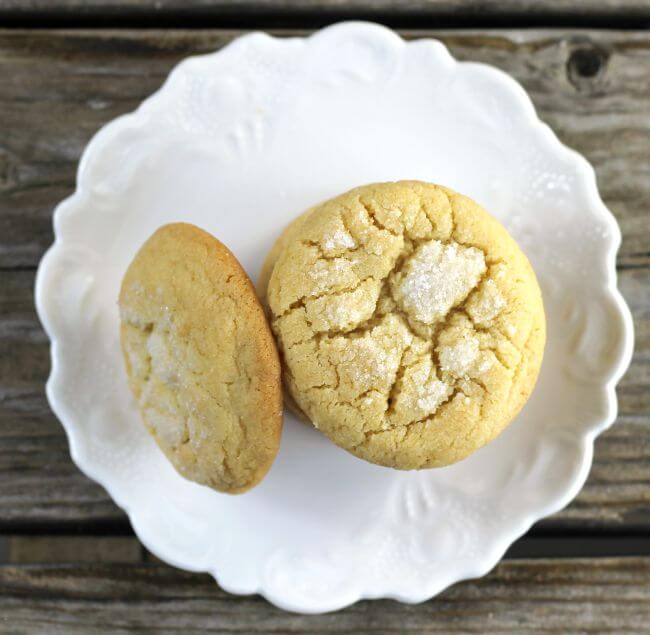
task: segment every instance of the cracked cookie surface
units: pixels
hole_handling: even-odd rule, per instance
[[[186,478],[224,492],[240,493],[257,484],[269,469],[278,451],[282,422],[282,401],[279,360],[272,334],[249,278],[231,252],[214,237],[192,225],[177,223],[162,227],[142,246],[125,274],[120,292],[121,342],[130,385],[146,427],[178,472]]]
[[[308,210],[288,227],[272,249],[261,273],[272,324],[284,361],[284,383],[298,410],[337,444],[367,461],[404,470],[442,466],[461,460],[497,436],[519,412],[534,387],[542,360],[545,337],[545,322],[540,288],[528,260],[504,228],[472,200],[444,187],[416,181],[405,181],[360,187]]]

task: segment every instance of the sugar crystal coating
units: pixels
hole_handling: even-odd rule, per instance
[[[401,307],[421,322],[430,325],[445,317],[451,308],[462,301],[476,286],[481,276],[486,270],[485,258],[481,251],[473,247],[465,247],[454,242],[445,245],[436,239],[420,245],[405,266],[402,274],[397,276],[394,283],[394,293]]]
[[[332,234],[325,236],[322,242],[323,248],[326,251],[333,251],[339,249],[352,249],[356,246],[356,242],[348,232],[337,228]]]
[[[450,372],[458,377],[463,377],[468,376],[479,356],[479,341],[477,337],[467,333],[463,333],[452,346],[439,346],[438,351],[441,370]]]
[[[505,299],[499,290],[495,281],[488,278],[476,293],[476,297],[468,304],[468,312],[475,323],[481,325],[489,324],[502,310],[507,304]]]
[[[119,298],[121,343],[129,384],[145,426],[177,471],[189,479],[223,492],[240,493],[257,484],[269,469],[278,450],[282,420],[281,368],[274,340],[263,309],[246,274],[230,251],[215,238],[197,227],[182,222],[160,227],[138,251],[123,277]]]

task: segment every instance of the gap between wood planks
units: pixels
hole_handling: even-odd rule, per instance
[[[0,566],[8,564],[62,564],[86,562],[99,562],[111,564],[149,562],[161,562],[148,552],[133,535],[117,536],[44,535],[40,536],[7,535],[0,537]],[[623,534],[603,537],[587,535],[524,536],[509,548],[504,557],[508,560],[546,558],[590,558],[650,556],[650,542],[643,536]]]
[[[50,28],[137,28],[148,29],[171,28],[180,29],[237,28],[254,29],[267,28],[319,28],[342,20],[371,20],[396,28],[433,28],[437,29],[478,28],[579,28],[637,30],[650,28],[650,5],[640,0],[585,1],[578,4],[552,1],[510,0],[490,4],[479,0],[470,0],[462,3],[449,0],[422,0],[407,3],[394,0],[350,0],[344,3],[331,0],[322,0],[316,3],[304,0],[217,0],[212,2],[169,0],[56,0],[0,0],[0,22],[5,27]]]

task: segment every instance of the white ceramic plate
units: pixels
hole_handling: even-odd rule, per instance
[[[218,53],[187,59],[177,66],[161,89],[133,112],[107,125],[91,140],[80,162],[76,193],[58,206],[54,218],[56,241],[41,263],[36,290],[38,312],[52,341],[52,372],[47,385],[48,400],[68,433],[72,458],[87,475],[102,484],[128,515],[139,538],[155,555],[183,569],[210,572],[224,589],[240,594],[260,593],[278,606],[301,612],[331,611],[364,598],[390,597],[409,602],[424,601],[458,580],[482,575],[494,566],[509,545],[539,519],[565,506],[579,491],[591,464],[594,437],[615,420],[615,385],[629,363],[633,340],[630,314],[616,287],[615,256],[621,238],[616,222],[599,197],[592,168],[582,157],[565,147],[537,117],[528,96],[514,80],[487,65],[456,62],[439,41],[423,40],[407,43],[382,26],[345,22],[307,38],[275,39],[259,32],[240,38]],[[197,224],[227,243],[253,278],[281,228],[308,206],[359,184],[405,177],[443,183],[475,198],[506,224],[533,263],[542,287],[548,316],[548,346],[539,382],[525,410],[500,438],[465,461],[444,469],[407,473],[376,467],[354,458],[287,413],[281,451],[267,479],[256,490],[239,497],[224,496],[178,477],[144,430],[126,384],[118,342],[117,294],[121,278],[136,249],[160,224],[181,220]]]

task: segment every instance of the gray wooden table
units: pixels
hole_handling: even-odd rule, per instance
[[[0,133],[0,633],[77,633],[146,631],[427,633],[432,632],[650,632],[650,30],[650,3],[630,0],[583,2],[576,8],[560,0],[489,3],[424,0],[407,4],[386,0],[256,0],[232,1],[59,0],[0,0]],[[602,196],[620,223],[624,239],[618,260],[619,284],[635,316],[636,344],[634,359],[618,390],[620,412],[616,424],[597,440],[592,471],[584,490],[568,508],[538,524],[510,550],[505,560],[482,580],[461,583],[421,606],[406,606],[390,601],[363,602],[335,614],[307,617],[280,612],[258,597],[233,597],[221,591],[208,576],[180,572],[157,561],[138,545],[126,518],[101,488],[83,476],[70,461],[65,434],[47,405],[43,388],[49,369],[48,343],[35,315],[32,298],[35,269],[52,236],[51,216],[54,205],[73,190],[75,170],[83,146],[102,124],[132,109],[161,84],[171,67],[184,56],[218,49],[250,26],[293,35],[343,17],[370,17],[398,26],[405,37],[437,37],[459,58],[488,62],[515,76],[527,89],[540,113],[564,142],[582,152],[595,166]]]

